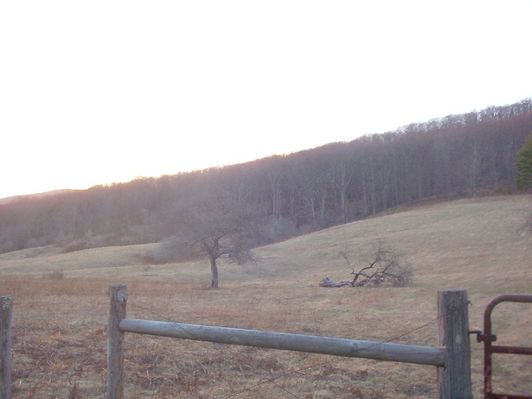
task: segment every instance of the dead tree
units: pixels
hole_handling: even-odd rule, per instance
[[[340,254],[351,268],[353,277],[352,280],[343,280],[335,282],[327,277],[321,281],[320,286],[325,287],[341,287],[345,286],[358,287],[372,287],[383,286],[404,287],[411,284],[412,274],[410,267],[402,262],[396,252],[386,248],[380,241],[371,260],[367,265],[358,269],[358,271],[353,268],[346,251],[340,251]]]

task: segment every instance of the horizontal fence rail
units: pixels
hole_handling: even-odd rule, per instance
[[[448,290],[438,292],[438,316],[439,336],[438,347],[350,339],[264,331],[216,326],[201,325],[126,318],[127,286],[118,284],[109,286],[110,301],[107,380],[107,399],[124,399],[123,376],[123,346],[125,333],[134,333],[228,344],[297,351],[348,357],[353,357],[436,366],[438,370],[439,399],[472,399],[470,360],[470,351],[467,292],[463,290]]]
[[[364,358],[386,361],[402,362],[445,367],[446,352],[445,348],[378,342],[373,341],[317,336],[302,334],[283,333],[214,326],[187,324],[135,319],[122,319],[119,325],[120,331],[160,336],[237,345],[324,354],[338,356]]]

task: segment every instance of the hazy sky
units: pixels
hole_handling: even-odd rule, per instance
[[[413,122],[515,102],[532,95],[532,0],[484,1],[274,1],[201,1],[98,1],[16,1],[0,1],[0,197],[65,188],[84,188],[97,184],[252,160],[275,153],[287,153],[335,141],[347,141],[367,133],[379,133]]]

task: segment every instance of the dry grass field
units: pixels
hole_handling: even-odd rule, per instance
[[[532,210],[531,196],[502,196],[458,201],[422,206],[321,231],[255,250],[258,262],[248,265],[221,264],[221,290],[208,290],[210,279],[207,261],[159,265],[146,265],[142,260],[157,244],[93,249],[64,254],[57,248],[39,248],[0,255],[0,293],[14,296],[14,398],[104,398],[106,371],[106,322],[108,309],[107,286],[114,282],[127,283],[129,292],[128,313],[130,317],[195,323],[431,345],[437,342],[436,297],[438,289],[463,288],[468,290],[471,302],[470,323],[472,328],[481,328],[482,310],[494,296],[504,293],[532,293],[532,236],[520,228]],[[128,334],[126,338],[126,398],[437,398],[436,369],[432,367],[231,346]],[[356,265],[363,265],[371,259],[373,249],[379,240],[397,251],[413,268],[413,286],[406,288],[319,288],[318,283],[326,275],[336,280],[349,278],[350,270],[339,252],[344,250]],[[503,304],[495,310],[494,329],[500,343],[532,346],[532,305]],[[498,356],[495,365],[495,388],[514,392],[532,392],[532,359]],[[472,340],[474,397],[480,397],[482,380],[482,347]]]

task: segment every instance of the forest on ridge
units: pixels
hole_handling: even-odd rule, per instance
[[[532,130],[532,100],[528,99],[512,105],[486,108],[482,111],[450,116],[410,125],[388,133],[367,135],[349,142],[333,143],[287,155],[278,155],[242,164],[154,178],[142,178],[126,183],[92,187],[88,190],[68,191],[46,196],[28,196],[0,203],[0,253],[47,245],[58,245],[70,250],[109,245],[155,242],[179,235],[190,213],[201,213],[214,203],[217,213],[230,206],[246,211],[254,220],[253,245],[259,245],[370,216],[387,209],[428,199],[479,195],[487,193],[509,193],[515,191],[517,153]]]

